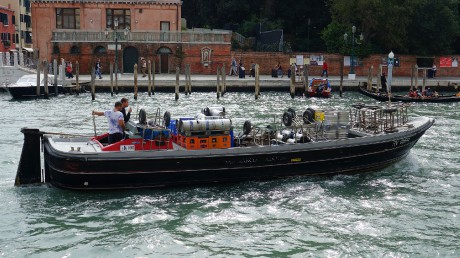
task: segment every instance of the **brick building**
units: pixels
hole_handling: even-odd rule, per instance
[[[181,9],[181,0],[115,0],[111,1],[101,0],[31,0],[32,17],[39,17],[32,25],[34,33],[33,44],[38,56],[42,59],[64,59],[73,63],[79,61],[81,73],[88,73],[98,57],[100,58],[106,74],[110,63],[117,63],[120,71],[126,73],[132,73],[134,64],[139,62],[141,57],[155,61],[156,73],[167,73],[174,70],[177,65],[191,64],[193,73],[213,74],[217,65],[227,61],[231,47],[231,32],[220,30],[187,30],[182,28]]]
[[[6,52],[11,51],[16,49],[16,45],[17,39],[16,35],[15,30],[14,11],[9,8],[10,7],[0,6],[0,37],[1,35],[0,42],[0,52]]]
[[[32,21],[30,5],[30,0],[2,0],[1,2],[8,6],[15,12],[14,19],[16,38],[16,47],[18,51],[32,52],[33,48],[32,47]]]

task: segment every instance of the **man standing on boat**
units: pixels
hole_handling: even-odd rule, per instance
[[[107,117],[108,121],[109,131],[109,135],[108,140],[109,144],[112,144],[122,140],[123,136],[123,133],[125,129],[125,125],[123,115],[120,111],[122,108],[122,103],[120,102],[116,102],[113,110],[107,110],[103,112],[93,111],[92,114],[94,115],[103,116]]]
[[[127,98],[123,98],[121,99],[122,107],[121,112],[123,115],[124,121],[126,124],[129,120],[131,115],[132,109],[130,106],[129,109],[127,113],[126,114],[126,109],[129,105],[129,102]]]

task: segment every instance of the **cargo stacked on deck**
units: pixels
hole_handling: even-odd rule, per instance
[[[231,119],[224,117],[225,108],[207,108],[203,110],[203,114],[200,114],[193,118],[187,117],[178,119],[172,123],[169,128],[172,132],[174,142],[184,148],[188,150],[219,149],[223,149],[232,147],[233,136]]]

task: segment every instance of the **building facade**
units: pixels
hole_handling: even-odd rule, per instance
[[[0,52],[7,52],[16,50],[17,35],[15,31],[14,11],[8,7],[0,6],[0,34],[1,38],[0,45]]]
[[[8,6],[13,10],[15,14],[14,19],[16,39],[18,39],[16,42],[16,48],[18,51],[29,52],[33,51],[32,42],[32,26],[31,7],[30,0],[2,0],[1,2]]]
[[[155,71],[159,73],[167,73],[174,70],[176,66],[182,67],[186,64],[191,64],[193,72],[206,73],[214,73],[217,65],[227,61],[231,46],[231,31],[203,30],[185,30],[182,25],[180,0],[115,0],[111,1],[101,0],[31,0],[32,17],[41,17],[32,25],[34,33],[33,40],[34,50],[41,59],[64,59],[73,63],[79,61],[81,73],[89,73],[96,59],[100,58],[106,73],[110,63],[116,64],[120,72],[127,73],[133,73],[134,64],[139,63],[141,57],[155,62]]]

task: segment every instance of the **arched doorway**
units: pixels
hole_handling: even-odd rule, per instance
[[[157,50],[157,54],[159,55],[159,72],[162,73],[169,73],[169,57],[172,53],[171,49],[166,47],[162,47]]]
[[[137,48],[130,46],[128,47],[126,47],[123,51],[123,73],[134,73],[134,64],[138,63],[139,53],[137,49]]]

